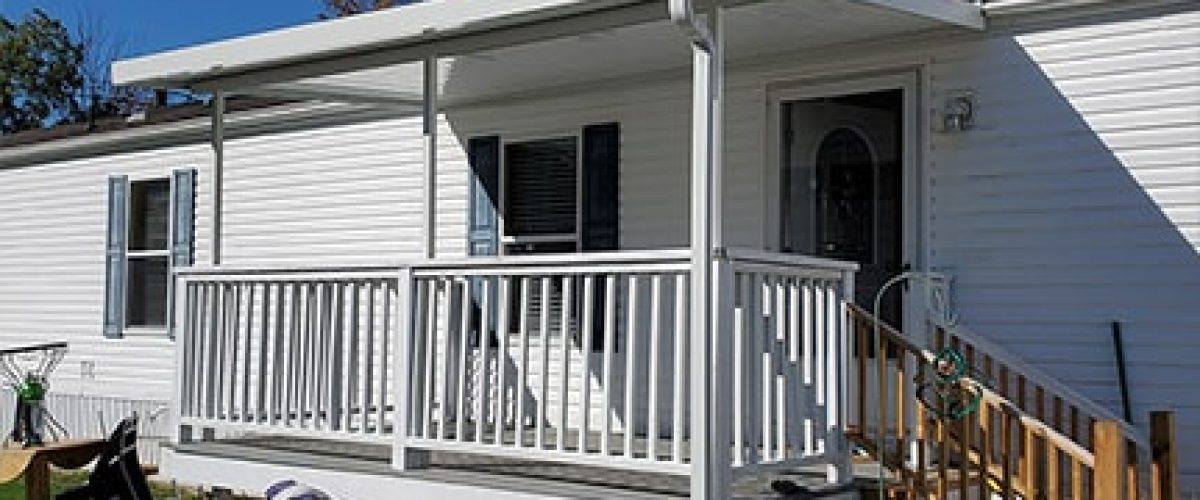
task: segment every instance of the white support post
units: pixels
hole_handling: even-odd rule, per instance
[[[175,375],[173,381],[172,399],[169,416],[171,420],[172,443],[177,444],[192,442],[192,427],[182,425],[184,404],[188,404],[185,395],[185,387],[190,383],[189,379],[191,374],[188,370],[190,366],[188,354],[197,355],[185,351],[191,343],[195,333],[189,315],[194,314],[193,305],[187,292],[187,280],[178,278],[174,278],[171,282],[176,289],[175,294],[177,301],[172,315],[176,334],[175,339]],[[191,390],[195,390],[196,386],[192,385]],[[180,301],[184,305],[178,305]]]
[[[692,499],[729,499],[732,479],[730,446],[728,432],[731,387],[724,353],[718,363],[714,350],[718,341],[717,317],[713,313],[715,303],[714,285],[729,286],[714,279],[714,247],[720,244],[721,230],[713,227],[721,222],[720,203],[714,200],[714,193],[720,190],[720,153],[723,148],[718,122],[720,112],[722,57],[716,29],[711,34],[715,42],[707,46],[693,40],[693,88],[691,174],[691,358],[691,461],[692,465],[691,494]],[[719,9],[714,5],[709,20],[711,26],[720,27]]]
[[[428,463],[428,451],[407,448],[413,414],[413,365],[415,337],[418,333],[414,327],[413,314],[414,281],[411,268],[402,268],[398,276],[396,308],[396,328],[393,333],[396,347],[393,352],[393,388],[395,409],[393,436],[392,468],[401,471],[425,467]]]
[[[212,189],[211,197],[212,203],[212,227],[210,257],[212,266],[219,266],[222,261],[223,180],[226,98],[225,91],[218,90],[213,93],[211,115],[211,144],[213,152]]]
[[[425,58],[424,65],[423,113],[424,156],[424,229],[423,240],[424,254],[427,259],[434,258],[436,251],[436,214],[437,188],[436,184],[437,166],[439,92],[438,87],[438,61],[436,55]]]
[[[836,420],[829,423],[832,432],[829,444],[832,449],[833,462],[829,468],[827,480],[833,484],[842,484],[852,480],[850,447],[846,435],[848,416],[850,373],[849,367],[852,361],[852,336],[848,305],[855,300],[855,273],[851,271],[843,271],[840,301],[836,309],[838,314],[836,339],[832,339],[837,347],[831,350],[836,355],[828,361],[835,364],[836,385],[830,393],[830,397],[837,400],[829,402],[836,410]]]

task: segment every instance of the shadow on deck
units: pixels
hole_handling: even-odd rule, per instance
[[[391,447],[382,445],[272,436],[249,436],[240,438],[174,445],[177,454],[273,464],[281,466],[387,476],[408,476],[445,483],[501,489],[536,494],[540,493],[562,498],[687,498],[689,489],[688,477],[585,466],[450,452],[431,452],[429,468],[401,473],[391,469]],[[737,499],[802,498],[856,498],[860,488],[869,486],[877,468],[857,466],[855,485],[831,490],[824,488],[824,467],[814,466],[772,475],[743,478],[734,486]],[[776,492],[771,484],[781,479],[796,487],[787,494]]]

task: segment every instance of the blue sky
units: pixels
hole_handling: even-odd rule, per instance
[[[81,16],[99,20],[108,32],[126,39],[125,57],[150,53],[293,25],[314,21],[321,10],[321,0],[0,0],[0,14],[11,19],[19,18],[31,9],[37,7],[62,20],[73,29]]]

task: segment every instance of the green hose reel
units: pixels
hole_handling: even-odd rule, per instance
[[[916,380],[916,394],[919,401],[932,413],[948,420],[955,421],[963,419],[978,411],[983,397],[982,386],[988,383],[985,376],[970,366],[963,354],[953,347],[946,347],[937,353],[931,362],[933,374],[932,380],[926,380],[920,374]],[[965,377],[970,377],[974,383],[963,381]]]

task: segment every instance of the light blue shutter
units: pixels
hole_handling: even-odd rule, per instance
[[[171,190],[172,194],[172,211],[173,215],[171,245],[171,268],[192,266],[194,260],[194,227],[195,205],[195,187],[197,172],[193,169],[180,169],[174,171]]]
[[[490,256],[498,254],[498,199],[500,140],[498,136],[472,138],[468,140],[468,151],[471,174],[468,187],[469,191],[468,196],[468,256]]]
[[[167,294],[168,299],[167,316],[168,333],[173,337],[175,333],[174,312],[175,302],[176,282],[174,278],[174,269],[194,265],[194,231],[196,184],[197,171],[193,169],[177,169],[172,173],[171,194],[172,231],[170,241],[170,277]]]
[[[468,143],[468,152],[471,175],[468,184],[468,256],[494,256],[498,254],[499,247],[498,224],[498,204],[500,140],[498,136],[469,138]],[[495,288],[491,291],[490,303],[494,306],[489,311],[481,312],[482,282],[472,278],[470,299],[477,313],[472,315],[477,323],[470,326],[475,333],[471,337],[472,346],[478,346],[480,341],[478,319],[482,317],[480,313],[488,313],[490,325],[496,325]],[[488,339],[493,339],[495,334],[494,330],[489,332]]]
[[[118,338],[122,337],[124,322],[124,303],[126,279],[127,196],[128,190],[128,180],[126,176],[116,175],[108,178],[108,192],[106,254],[104,323],[103,333],[107,338]]]

